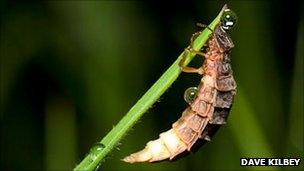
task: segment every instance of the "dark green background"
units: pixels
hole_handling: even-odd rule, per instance
[[[1,170],[71,170],[85,155],[93,144],[101,139],[123,116],[172,63],[189,43],[189,38],[198,28],[194,25],[198,22],[209,24],[216,16],[225,2],[197,1],[173,2],[168,4],[136,1],[47,1],[40,3],[23,3],[16,1],[1,1],[1,145]],[[172,123],[176,120],[187,105],[183,99],[183,93],[186,88],[198,85],[200,76],[189,74],[182,74],[173,85],[162,97],[143,117],[121,142],[119,149],[112,152],[101,166],[102,170],[255,170],[260,168],[239,167],[240,157],[302,157],[303,161],[303,47],[303,3],[290,1],[237,1],[229,3],[229,7],[235,11],[239,18],[237,25],[230,33],[235,45],[232,54],[232,62],[235,78],[238,84],[238,93],[227,124],[218,132],[211,143],[207,144],[194,154],[173,162],[164,162],[152,164],[126,164],[119,160],[123,157],[144,147],[149,140],[157,138],[159,133],[169,129]],[[195,60],[193,65],[199,65],[202,60]],[[277,167],[265,169],[283,170]]]

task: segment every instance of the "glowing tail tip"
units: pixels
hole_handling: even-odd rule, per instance
[[[134,163],[135,161],[134,157],[130,155],[131,156],[128,156],[122,159],[122,161],[129,163]]]

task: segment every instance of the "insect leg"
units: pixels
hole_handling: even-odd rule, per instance
[[[191,38],[190,41],[190,47],[189,45],[188,50],[192,53],[194,53],[200,55],[204,57],[205,55],[206,54],[200,51],[201,50],[198,51],[193,49],[193,45],[194,41],[201,33],[201,31],[194,33]]]
[[[197,73],[201,75],[203,75],[204,71],[202,67],[198,68],[197,68],[186,66],[185,61],[188,53],[192,53],[191,52],[189,49],[189,48],[190,47],[186,48],[183,54],[183,58],[180,60],[179,65],[182,71],[182,72],[191,73]]]
[[[183,54],[183,57],[179,63],[179,67],[180,66],[182,71],[188,73],[197,73],[201,75],[203,75],[204,72],[202,67],[199,68],[189,67],[185,64],[185,59],[186,61],[187,55],[190,53],[194,53],[202,56],[206,55],[203,52],[194,50],[192,47],[193,47],[193,43],[196,38],[201,34],[201,32],[197,32],[193,34],[190,40],[190,47],[189,45],[186,49],[185,47],[185,50]]]
[[[193,53],[203,56],[205,55],[203,52],[199,51],[193,49],[193,45],[194,41],[201,33],[201,31],[197,31],[199,32],[195,32],[190,39],[190,46],[188,48],[191,53]],[[204,45],[205,47],[207,46],[205,45]]]

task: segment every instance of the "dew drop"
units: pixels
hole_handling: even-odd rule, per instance
[[[233,11],[229,9],[225,9],[220,20],[221,20],[221,24],[222,26],[225,30],[229,30],[236,24],[237,20],[237,16]]]
[[[94,144],[94,145],[90,150],[90,155],[89,153],[91,161],[97,160],[96,159],[97,157],[101,150],[102,151],[105,147],[105,145],[101,143],[98,143]]]
[[[189,87],[184,93],[184,100],[188,103],[190,103],[188,104],[192,103],[197,96],[198,89],[196,88],[198,87]]]

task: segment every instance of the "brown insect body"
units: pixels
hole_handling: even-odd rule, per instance
[[[229,57],[230,49],[234,46],[228,35],[222,27],[218,26],[215,30],[212,37],[208,40],[208,52],[204,55],[205,60],[202,66],[198,70],[203,70],[204,74],[198,87],[198,91],[197,96],[184,111],[181,118],[180,118],[172,125],[172,129],[166,132],[160,134],[160,138],[156,140],[148,142],[144,149],[123,159],[126,162],[134,163],[135,162],[152,162],[167,159],[172,159],[179,154],[187,150],[190,151],[191,148],[199,138],[209,141],[220,125],[225,124],[231,107],[236,90],[236,84],[232,75],[232,72],[230,64],[230,55]]]
[[[218,61],[216,85],[217,92],[212,119],[208,123],[203,132],[201,136],[205,140],[210,141],[210,138],[214,135],[221,125],[226,124],[227,118],[229,114],[233,101],[233,99],[236,93],[236,83],[233,77],[233,72],[231,68],[230,61],[230,51],[234,46],[232,41],[225,31],[222,27],[218,27],[215,31],[217,35],[215,39],[221,53],[222,53],[221,57],[222,59]]]

